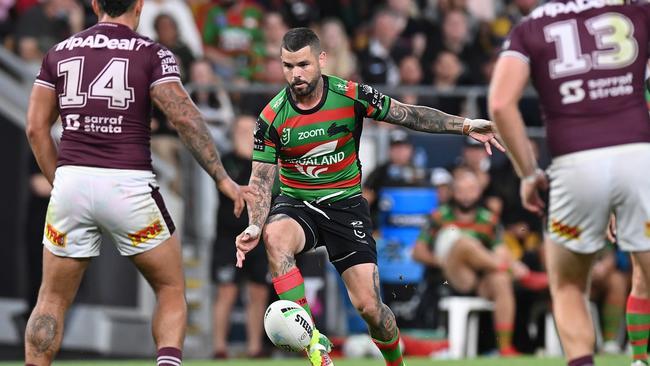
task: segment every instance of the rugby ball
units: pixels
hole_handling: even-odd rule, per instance
[[[294,302],[286,300],[278,300],[269,305],[264,316],[264,326],[266,334],[275,346],[286,351],[297,352],[305,350],[309,345],[314,327],[313,321],[307,312],[301,306]]]

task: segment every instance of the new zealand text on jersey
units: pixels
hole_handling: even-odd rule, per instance
[[[124,38],[120,39],[109,38],[108,36],[101,34],[96,34],[94,35],[90,35],[84,38],[80,37],[71,37],[59,43],[55,50],[60,51],[64,49],[71,50],[75,48],[82,48],[86,47],[93,48],[101,48],[125,50],[133,51],[134,50],[138,50],[142,47],[148,47],[153,43],[140,38],[132,38],[128,39]]]

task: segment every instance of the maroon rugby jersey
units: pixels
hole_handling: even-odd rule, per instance
[[[514,28],[504,44],[502,55],[516,56],[529,63],[534,86],[538,92],[547,130],[547,137],[550,153],[554,156],[596,148],[638,142],[650,142],[650,120],[644,97],[644,80],[648,51],[650,20],[650,5],[625,5],[626,0],[555,0],[540,6]]]
[[[55,45],[46,55],[35,83],[55,90],[58,96],[58,107],[63,125],[63,132],[57,165],[75,165],[122,169],[151,170],[150,137],[150,117],[152,106],[149,89],[157,84],[169,81],[180,81],[179,69],[174,56],[169,50],[123,25],[112,23],[100,23]]]

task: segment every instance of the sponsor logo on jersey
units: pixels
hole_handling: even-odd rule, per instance
[[[281,141],[283,145],[287,145],[290,141],[291,135],[291,128],[284,128],[283,131],[281,138]]]
[[[555,17],[559,15],[570,14],[576,14],[593,9],[602,8],[606,6],[621,5],[625,5],[627,0],[574,0],[561,3],[563,2],[555,2],[544,4],[533,10],[530,16],[535,20],[544,16]]]
[[[298,132],[298,140],[302,140],[321,136],[325,136],[325,130],[321,128],[317,129],[313,129],[311,130]]]
[[[256,123],[254,131],[254,150],[259,151],[265,151],[264,135],[266,131],[266,124],[258,118],[256,121]]]
[[[301,158],[295,159],[291,159],[287,162],[296,164],[296,168],[299,173],[312,178],[319,178],[320,175],[328,170],[328,167],[323,166],[337,163],[341,161],[345,158],[345,154],[343,151],[333,154],[337,146],[338,141],[331,141],[317,146],[305,154]]]
[[[163,227],[159,219],[142,229],[137,232],[127,235],[131,241],[133,246],[137,246],[147,241],[156,237],[163,232]]]
[[[335,122],[334,122],[328,127],[327,132],[329,137],[332,137],[342,132],[349,133],[351,132],[347,126],[345,125],[340,125],[340,126]]]
[[[573,226],[563,223],[556,219],[552,219],[551,224],[551,232],[552,232],[566,239],[573,240],[578,239],[580,236],[582,231],[579,227]]]
[[[368,102],[372,106],[381,112],[383,109],[383,103],[384,95],[375,89],[370,86],[366,84],[360,84],[360,89],[359,98]]]
[[[80,115],[78,114],[69,114],[65,116],[65,125],[64,129],[67,130],[75,131],[79,129],[81,124],[79,121]]]
[[[55,51],[60,51],[64,49],[68,50],[72,50],[76,48],[105,48],[113,50],[115,49],[124,50],[135,51],[139,50],[143,47],[147,47],[153,44],[153,43],[140,38],[121,39],[109,38],[108,36],[101,34],[96,34],[94,35],[90,35],[84,38],[80,37],[71,37],[57,44]]]
[[[346,92],[347,92],[349,88],[347,84],[340,82],[336,84],[335,83],[335,88],[341,91]]]
[[[87,132],[101,133],[112,134],[117,134],[122,133],[122,126],[123,116],[119,115],[121,116],[115,117],[89,116],[84,116],[84,131]],[[67,117],[66,120],[67,123]]]
[[[54,245],[58,247],[64,248],[66,245],[66,234],[61,232],[54,228],[54,226],[49,223],[46,224],[45,234],[46,238]]]

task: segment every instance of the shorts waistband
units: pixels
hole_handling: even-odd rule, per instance
[[[569,162],[578,162],[590,160],[599,159],[605,156],[610,156],[613,154],[618,154],[639,151],[648,151],[650,154],[650,143],[634,143],[630,144],[625,144],[592,149],[566,154],[553,158],[552,163],[555,164],[561,164]]]

